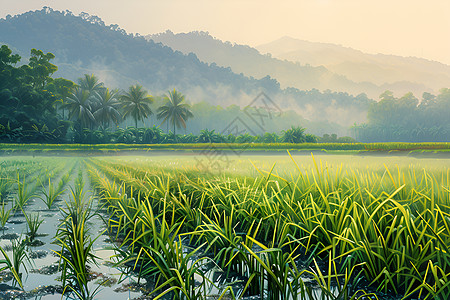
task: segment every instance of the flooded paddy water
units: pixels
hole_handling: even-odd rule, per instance
[[[0,217],[6,218],[4,227],[0,229],[0,245],[10,259],[15,257],[13,249],[19,241],[24,241],[26,254],[17,272],[22,273],[23,290],[7,267],[0,274],[0,299],[45,299],[82,298],[67,290],[62,275],[61,245],[57,237],[65,217],[64,211],[74,198],[73,194],[81,181],[83,185],[83,198],[92,200],[93,216],[86,221],[87,234],[93,241],[92,250],[96,263],[89,263],[89,279],[87,285],[93,299],[151,299],[159,294],[150,292],[158,288],[153,281],[138,277],[137,272],[124,272],[124,267],[117,264],[119,260],[118,249],[123,248],[123,236],[112,234],[108,227],[111,223],[111,212],[102,200],[98,180],[102,178],[111,182],[126,184],[117,192],[130,194],[128,184],[133,190],[140,185],[150,194],[146,181],[158,178],[149,176],[154,172],[169,176],[180,172],[188,175],[190,179],[203,176],[212,182],[226,178],[264,178],[276,185],[281,185],[288,181],[298,183],[300,177],[306,182],[319,187],[321,193],[332,194],[332,189],[343,190],[346,178],[378,182],[380,189],[391,195],[396,188],[409,189],[402,197],[408,198],[415,184],[420,184],[416,191],[428,191],[422,178],[425,171],[431,179],[436,180],[437,198],[448,197],[448,192],[438,189],[448,188],[450,159],[419,159],[407,157],[366,157],[346,155],[300,156],[279,155],[229,156],[226,161],[215,162],[204,156],[179,154],[164,156],[124,156],[89,158],[75,157],[71,158],[51,157],[14,157],[0,158],[1,175],[0,190],[3,207]],[[255,291],[242,293],[249,278],[242,275],[250,272],[249,266],[237,267],[227,273],[215,255],[202,253],[213,239],[205,238],[206,243],[189,260],[189,268],[204,256],[210,258],[196,270],[194,286],[204,285],[203,299],[232,299],[231,293],[223,293],[227,286],[236,295],[240,295],[246,299],[260,299],[262,295]],[[51,186],[61,185],[60,192],[49,209],[44,199]],[[183,221],[190,226],[178,233],[194,231],[196,226],[206,226],[205,219],[199,223],[195,222],[199,215],[207,218],[200,213],[191,219]],[[185,234],[179,249],[189,253],[198,246]],[[327,268],[327,257],[322,255],[315,265],[304,266],[315,271]],[[313,295],[295,299],[320,299],[324,290],[318,288],[316,283],[311,283]],[[262,253],[264,248],[257,243],[251,243],[249,261],[258,256],[251,253]],[[236,221],[234,235],[239,237],[239,242],[245,245],[249,244]],[[30,234],[33,217],[39,223],[36,234]],[[312,274],[306,273],[300,277],[303,282],[314,281]],[[334,295],[339,295],[339,288],[333,287],[328,299],[333,299]],[[270,289],[269,283],[262,280],[258,289]],[[395,298],[391,290],[385,290],[386,300]],[[380,193],[378,189],[374,188],[369,191],[377,197]],[[297,197],[307,197],[314,194],[313,190]],[[174,295],[168,292],[164,299],[170,299]],[[164,197],[158,194],[151,194],[154,199]],[[207,219],[214,225],[215,220],[209,215]],[[296,263],[306,257],[299,254]],[[125,183],[125,176],[130,176],[130,181]],[[435,199],[446,203],[450,199]],[[181,212],[174,208],[173,216]],[[215,217],[222,217],[222,210]],[[164,226],[160,219],[157,226]],[[377,297],[384,298],[381,292]],[[232,255],[226,259],[235,259]],[[242,263],[247,259],[243,256]],[[0,267],[7,266],[5,262]]]

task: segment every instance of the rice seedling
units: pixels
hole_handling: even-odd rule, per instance
[[[25,240],[12,240],[12,259],[8,256],[5,250],[0,246],[0,250],[4,258],[0,260],[0,265],[5,265],[0,268],[0,271],[8,270],[12,273],[13,277],[13,283],[19,285],[23,289],[22,275],[24,275],[20,272],[20,268],[22,265],[27,273],[26,265],[25,267],[24,261],[29,259],[26,253],[26,245]]]
[[[3,200],[2,205],[0,211],[0,224],[4,232],[5,227],[7,222],[8,222],[12,209],[13,208],[7,209],[5,207],[5,203]]]
[[[34,240],[38,235],[38,230],[44,220],[40,218],[39,213],[32,214],[28,214],[24,211],[22,210],[23,213],[25,217],[27,225],[27,235],[30,243],[32,243]]]
[[[61,186],[55,187],[51,181],[50,177],[48,180],[48,184],[47,189],[45,188],[43,184],[41,184],[41,191],[43,196],[39,197],[45,204],[49,210],[52,208],[54,202],[57,198],[57,197],[61,195],[65,190],[63,190]]]
[[[85,300],[93,299],[100,287],[100,285],[92,291],[89,286],[89,265],[96,264],[97,257],[94,254],[93,244],[97,238],[92,238],[87,222],[94,216],[92,198],[86,200],[82,184],[71,190],[71,199],[61,210],[64,219],[58,229],[56,237],[56,244],[60,246],[60,250],[56,252],[59,255],[62,272],[61,276],[64,288],[63,294],[69,292],[74,297]]]
[[[0,200],[2,200],[5,198],[11,187],[11,180],[4,174],[0,174]]]
[[[64,188],[68,183],[70,179],[70,176],[73,170],[73,169],[63,175],[58,183],[57,191],[62,191]]]
[[[21,181],[19,173],[17,173],[17,181],[16,179],[17,189],[16,194],[14,200],[14,204],[15,210],[20,209],[22,209],[34,195],[32,188],[29,187],[27,182],[25,178]]]

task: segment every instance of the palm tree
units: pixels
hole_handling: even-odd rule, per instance
[[[279,139],[279,137],[277,133],[269,133],[267,132],[263,135],[262,140],[265,143],[276,143]]]
[[[88,91],[89,93],[90,94],[97,91],[104,89],[104,87],[103,83],[99,81],[98,77],[97,77],[93,74],[89,75],[85,73],[84,77],[78,79],[78,83],[80,87],[84,90]]]
[[[77,119],[82,127],[89,127],[95,122],[95,118],[91,111],[91,106],[90,99],[88,91],[82,89],[79,87],[66,98],[65,107],[67,107],[69,111],[69,118],[73,119]]]
[[[305,138],[304,134],[305,128],[300,127],[296,127],[292,126],[291,128],[287,130],[283,130],[283,132],[282,141],[286,143],[303,143],[305,142]]]
[[[185,100],[184,95],[174,89],[171,93],[169,90],[169,96],[165,95],[164,98],[167,103],[159,108],[158,109],[157,119],[163,119],[161,126],[164,122],[169,121],[173,126],[175,136],[176,134],[176,127],[179,128],[181,127],[186,128],[186,123],[187,119],[193,117],[189,104],[185,103],[184,100]]]
[[[121,96],[120,101],[122,102],[123,106],[124,113],[123,118],[126,118],[129,114],[135,121],[135,126],[137,129],[137,124],[138,120],[142,120],[147,117],[153,113],[150,108],[150,104],[153,102],[153,98],[147,94],[147,90],[146,92],[141,85],[136,85],[130,87],[128,92]]]
[[[215,133],[215,130],[211,130],[205,129],[206,130],[201,130],[199,135],[196,141],[199,143],[217,143],[221,141],[221,138],[219,134]]]
[[[117,99],[119,93],[115,90],[111,91],[107,88],[97,91],[93,91],[93,98],[95,102],[96,107],[93,113],[94,116],[97,121],[103,123],[105,127],[109,126],[110,122],[117,124],[121,118],[121,114],[118,110],[120,104]]]

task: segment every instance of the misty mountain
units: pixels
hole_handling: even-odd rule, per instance
[[[98,17],[82,13],[77,16],[68,11],[63,12],[55,11],[49,8],[30,12],[0,20],[0,42],[9,45],[13,51],[25,58],[29,56],[30,49],[35,48],[54,53],[56,57],[53,62],[60,68],[53,77],[63,77],[74,81],[86,73],[95,73],[108,87],[126,89],[132,84],[140,83],[154,95],[165,93],[170,89],[175,88],[185,94],[189,102],[205,101],[213,105],[227,106],[237,104],[243,107],[249,104],[261,92],[265,92],[279,108],[293,110],[310,120],[317,121],[335,122],[345,126],[366,120],[368,107],[373,101],[363,94],[356,96],[341,92],[321,92],[316,89],[305,91],[294,88],[281,89],[278,81],[266,75],[257,78],[236,73],[229,67],[221,67],[214,63],[203,62],[194,54],[184,54],[167,46],[147,40],[139,35],[128,34],[117,25],[107,25]],[[309,80],[310,73],[305,71],[304,80]],[[311,68],[320,73],[322,68]]]
[[[263,55],[256,49],[246,45],[234,44],[228,42],[224,42],[211,36],[208,32],[196,32],[174,34],[171,30],[162,33],[151,35],[147,35],[146,38],[170,47],[186,54],[193,53],[201,60],[210,63],[225,67],[230,67],[233,72],[255,77],[260,78],[266,76],[270,76],[279,82],[282,88],[293,87],[303,90],[317,89],[322,90],[344,91],[353,94],[367,93],[374,97],[376,97],[385,90],[369,82],[363,83],[357,83],[350,80],[343,76],[332,72],[325,67],[307,65],[274,58],[270,55]]]
[[[450,66],[442,63],[421,58],[379,54],[369,54],[358,50],[329,43],[321,43],[305,41],[288,37],[284,37],[275,41],[255,47],[261,52],[265,54],[269,53],[276,58],[313,66],[318,67],[322,66],[333,72],[343,75],[352,80],[357,82],[362,81],[371,82],[379,86],[385,90],[391,90],[400,97],[407,92],[411,91],[420,97],[423,92],[437,93],[440,89],[450,85]]]

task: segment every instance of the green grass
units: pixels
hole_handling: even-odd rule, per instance
[[[23,159],[23,164],[15,158],[5,159],[4,178],[15,178],[20,167],[20,174],[27,174],[26,181],[21,175],[9,191],[24,199],[34,190],[31,181],[54,182],[61,177],[58,189],[73,181],[69,198],[61,209],[63,217],[56,237],[62,269],[61,277],[66,292],[77,298],[92,299],[97,291],[89,289],[89,266],[96,263],[93,246],[96,237],[91,237],[88,222],[95,215],[92,199],[86,197],[85,169],[102,206],[109,215],[107,225],[111,240],[115,240],[117,267],[126,275],[134,276],[155,283],[151,297],[178,299],[204,299],[214,288],[221,299],[239,299],[244,296],[257,295],[269,299],[373,299],[387,294],[406,299],[448,299],[450,293],[450,160],[418,159],[407,157],[369,157],[337,155],[305,156],[249,155],[233,156],[230,164],[215,172],[205,174],[195,161],[202,156],[126,156],[71,160],[69,164],[63,160],[45,158]],[[242,290],[232,290],[225,279],[238,278],[242,284]],[[3,266],[18,269],[22,264],[6,259]],[[32,220],[26,212],[27,205],[21,205],[28,220]],[[8,211],[4,206],[2,215],[7,219]],[[38,217],[31,227],[38,229]],[[221,280],[212,279],[215,271]]]
[[[96,264],[97,257],[94,254],[93,244],[98,237],[91,237],[91,231],[88,225],[89,220],[96,214],[93,208],[93,200],[90,198],[86,200],[83,181],[78,176],[75,188],[71,189],[70,201],[66,201],[65,206],[61,211],[63,218],[56,235],[56,243],[61,249],[55,252],[60,258],[60,263],[62,271],[61,278],[64,289],[62,295],[69,294],[77,299],[88,300],[93,299],[101,285],[93,290],[89,287],[89,265]]]
[[[121,158],[112,162],[105,159],[89,161],[91,177],[116,218],[115,231],[123,236],[122,254],[139,265],[142,276],[161,272],[150,257],[158,257],[162,261],[171,261],[170,254],[154,246],[156,236],[170,244],[176,234],[170,234],[172,226],[183,235],[190,235],[198,250],[206,243],[212,258],[226,274],[237,273],[246,279],[246,291],[252,294],[263,294],[262,283],[270,287],[264,296],[285,299],[292,297],[305,297],[310,292],[303,282],[304,276],[308,273],[323,291],[326,299],[338,298],[331,290],[338,287],[337,294],[344,299],[358,298],[364,293],[360,288],[396,295],[420,295],[427,298],[446,297],[450,295],[448,278],[450,274],[450,223],[450,175],[448,161],[416,161],[399,158],[363,160],[368,165],[358,165],[362,158],[352,159],[343,164],[343,157],[330,158],[334,163],[320,161],[313,158],[306,165],[303,158],[291,159],[290,163],[277,157],[266,158],[251,164],[241,156],[223,175],[201,175],[192,164],[192,159],[183,159]],[[308,266],[301,268],[295,262],[302,258]],[[317,261],[327,262],[328,267],[324,270],[318,266]],[[243,173],[231,171],[236,165]],[[368,283],[362,286],[355,284],[364,280]],[[278,164],[278,172],[270,160]],[[383,160],[391,166],[383,166]],[[154,223],[162,219],[165,223]]]
[[[49,210],[52,209],[53,204],[58,197],[65,191],[63,188],[66,183],[66,179],[63,178],[60,182],[56,188],[49,177],[47,188],[41,183],[41,191],[42,195],[40,198],[45,204]]]
[[[41,219],[39,213],[32,213],[28,214],[24,211],[22,210],[26,220],[27,226],[27,233],[29,240],[31,244],[37,236],[39,234],[37,233],[39,228],[44,221],[45,220]]]
[[[0,271],[8,270],[12,273],[13,277],[13,284],[17,284],[23,289],[22,275],[23,275],[20,271],[20,266],[24,266],[25,271],[27,272],[24,263],[28,258],[26,251],[26,240],[12,240],[12,259],[8,256],[5,250],[0,246],[0,250],[4,258],[0,260],[0,265],[3,265],[3,267],[0,267]]]
[[[336,151],[353,150],[384,151],[399,150],[403,151],[422,150],[450,150],[450,143],[445,143],[302,143],[298,144],[282,143],[274,143],[270,144],[262,143],[240,144],[236,143],[228,144],[221,143],[213,144],[206,143],[184,144],[88,144],[0,144],[0,150],[7,151],[23,151],[40,153],[44,152],[61,151],[73,152],[100,151],[120,152],[123,151],[163,151],[167,150],[194,151],[201,151],[205,149],[212,149],[230,151],[243,150],[251,152],[254,151],[282,151],[289,150],[293,151],[306,150],[329,150]]]

